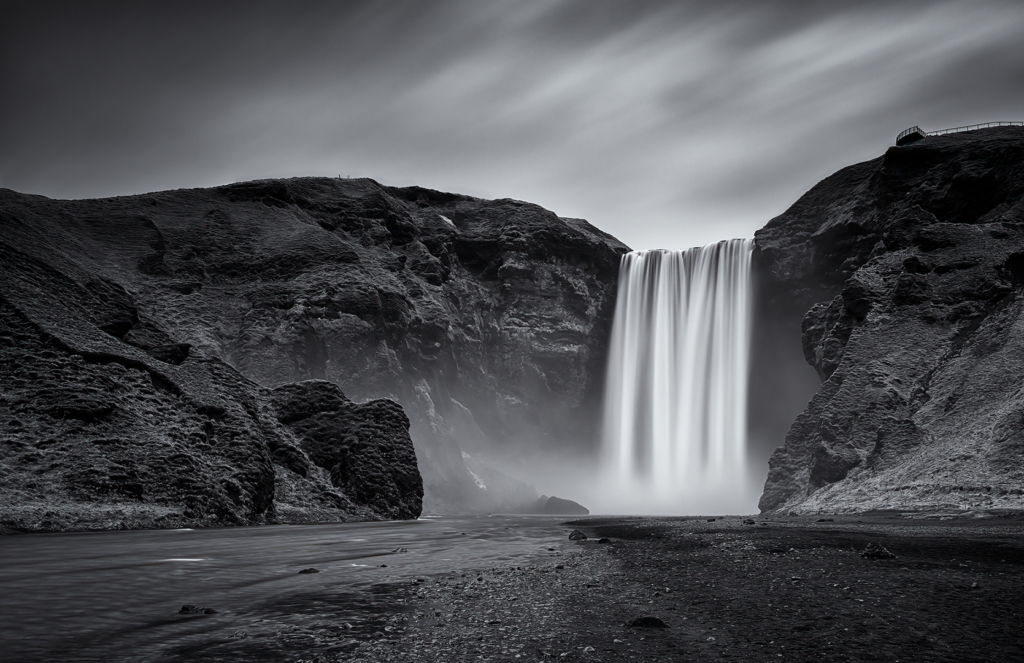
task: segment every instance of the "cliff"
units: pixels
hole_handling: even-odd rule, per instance
[[[361,406],[390,414],[386,428],[336,426],[335,436],[356,436],[365,456],[395,457],[402,462],[406,475],[338,477],[338,462],[303,451],[308,439],[293,432],[292,418],[275,409],[277,393],[261,388],[218,359],[195,353],[187,344],[175,341],[139,311],[132,296],[118,285],[67,257],[79,251],[48,230],[7,217],[0,251],[0,531],[45,531],[252,524],[333,520],[375,520],[395,517],[414,518],[420,513],[423,493],[405,418],[397,404],[383,399]],[[326,409],[335,414],[354,409],[348,403],[337,403]],[[301,391],[314,388],[304,383],[289,387]]]
[[[429,511],[495,510],[529,504],[537,498],[531,487],[495,469],[494,464],[558,446],[584,448],[593,444],[619,255],[627,248],[582,220],[563,219],[537,206],[510,200],[489,201],[423,189],[384,187],[371,180],[298,178],[95,200],[59,201],[0,189],[0,286],[4,314],[0,402],[5,521],[17,528],[48,527],[38,513],[73,513],[59,529],[78,519],[103,526],[418,516],[421,472]]]
[[[779,303],[772,325],[795,327],[795,311],[805,312],[800,323],[805,360],[815,368],[822,384],[773,456],[760,505],[762,511],[835,512],[877,509],[1022,508],[1024,500],[1024,292],[1024,129],[1007,127],[923,139],[910,145],[889,148],[882,157],[844,169],[821,182],[756,234],[755,268],[762,291],[762,312]]]

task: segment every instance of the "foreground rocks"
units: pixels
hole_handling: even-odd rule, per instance
[[[779,316],[802,315],[803,354],[819,375],[822,385],[773,456],[760,506],[766,512],[826,513],[875,509],[1020,508],[1024,503],[1024,395],[1019,389],[1024,362],[1024,129],[1008,127],[924,139],[911,145],[890,148],[883,157],[847,168],[821,182],[756,235],[758,269],[765,301],[781,301]]]

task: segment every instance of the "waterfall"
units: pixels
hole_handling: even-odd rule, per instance
[[[746,462],[746,410],[751,309],[750,262],[753,240],[730,240],[682,251],[664,250],[635,251],[622,256],[607,376],[603,433],[603,458],[606,474],[603,481],[628,510],[652,513],[696,513],[749,512],[751,499]]]

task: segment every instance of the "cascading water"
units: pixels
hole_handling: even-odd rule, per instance
[[[682,251],[654,250],[632,252],[622,256],[607,378],[603,435],[604,483],[617,504],[600,505],[602,510],[656,513],[699,513],[750,512],[756,499],[751,493],[746,461],[746,410],[751,309],[750,263],[753,240],[730,240]]]

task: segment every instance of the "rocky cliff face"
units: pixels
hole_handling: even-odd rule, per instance
[[[772,457],[760,509],[803,512],[883,509],[1024,507],[1024,226],[1024,129],[1008,127],[929,138],[914,144],[889,148],[883,157],[847,168],[819,183],[786,212],[757,233],[755,262],[765,301],[785,301],[780,317],[802,309],[803,354],[821,378],[821,386]]]
[[[581,220],[563,219],[534,205],[508,200],[488,201],[416,188],[386,188],[370,180],[306,178],[95,200],[59,201],[0,190],[5,310],[11,330],[32,329],[4,346],[9,359],[1,408],[17,402],[37,418],[31,426],[13,413],[2,424],[8,452],[3,468],[24,477],[45,465],[57,472],[67,453],[92,454],[67,430],[48,433],[63,450],[47,458],[34,447],[40,421],[102,423],[106,437],[132,437],[117,417],[149,398],[155,409],[135,418],[153,437],[105,475],[119,477],[171,443],[165,434],[171,410],[184,421],[180,437],[209,443],[211,478],[195,479],[208,486],[243,468],[247,479],[218,498],[235,516],[245,523],[288,512],[298,520],[362,507],[381,517],[407,517],[419,508],[408,456],[401,451],[402,427],[409,424],[430,510],[506,509],[536,500],[536,492],[486,463],[557,446],[584,447],[594,442],[604,357],[619,255],[627,248]],[[56,401],[96,398],[89,421],[68,416],[37,394],[43,373],[17,375],[36,347],[56,353],[45,373],[51,386],[67,382],[77,355],[90,371],[119,373],[67,384]],[[357,475],[389,486],[384,504],[351,484]],[[59,480],[37,495],[29,487],[10,504],[61,494]],[[179,476],[161,467],[146,471],[145,487]],[[132,393],[132,407],[113,404],[103,395],[120,389]],[[368,451],[361,440],[369,420],[382,447]],[[388,404],[354,405],[353,401],[387,397],[401,404],[409,418]],[[304,387],[285,386],[310,379],[330,382],[347,396],[315,381]],[[307,399],[332,405],[325,411],[301,404]],[[9,386],[18,381],[26,391],[15,398]],[[128,388],[118,365],[139,384]]]
[[[35,220],[25,221],[4,212],[0,256],[0,531],[32,531],[221,525],[417,517],[423,493],[406,421],[396,403],[380,400],[359,407],[389,413],[384,427],[337,425],[330,432],[353,438],[360,464],[368,458],[394,458],[402,470],[378,477],[368,473],[354,479],[339,472],[338,462],[303,448],[324,435],[308,435],[295,423],[286,399],[257,385],[220,360],[197,352],[173,338],[140,310],[133,296],[103,274],[57,226]],[[352,418],[353,407],[337,392],[335,401],[317,406],[332,417]],[[305,384],[289,385],[294,394],[312,389]]]

